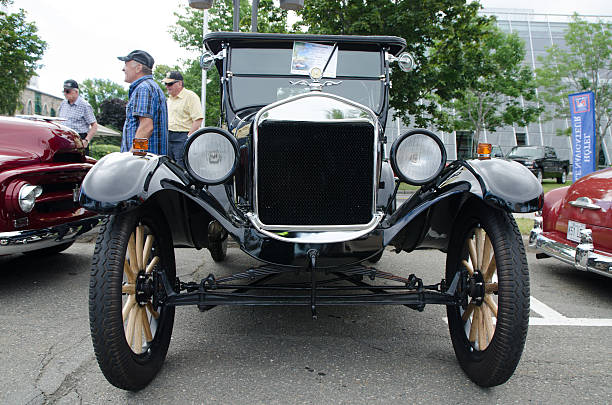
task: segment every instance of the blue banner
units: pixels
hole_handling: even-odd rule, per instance
[[[597,157],[595,155],[596,147],[595,118],[594,94],[591,90],[587,92],[569,94],[570,113],[572,129],[573,169],[572,168],[574,182],[583,176],[596,170]]]

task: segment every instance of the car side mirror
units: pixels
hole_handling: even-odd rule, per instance
[[[392,63],[396,62],[402,71],[406,72],[410,72],[415,68],[416,64],[413,57],[410,53],[406,52],[402,52],[399,56],[396,57],[390,54],[388,56],[389,62]]]
[[[203,54],[200,57],[200,65],[201,67],[204,71],[208,71],[214,64],[216,60],[220,60],[224,58],[224,51],[222,51],[217,54],[216,55],[211,52],[207,50],[205,50]]]

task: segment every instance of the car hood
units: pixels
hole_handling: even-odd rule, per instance
[[[563,200],[559,217],[560,219],[577,221],[589,225],[593,225],[601,227],[612,228],[612,168],[608,168],[590,174],[581,178],[570,186]],[[588,198],[595,204],[601,208],[598,209],[591,209],[575,207],[569,203],[575,201],[582,196]]]
[[[6,166],[26,164],[27,159],[37,159],[41,162],[65,161],[76,162],[85,162],[85,157],[83,145],[78,134],[70,129],[56,122],[37,121],[8,117],[0,117],[0,153],[3,157],[0,161]]]
[[[41,157],[37,154],[22,150],[7,147],[3,145],[0,151],[0,171],[10,170],[14,168],[33,164],[41,162]]]

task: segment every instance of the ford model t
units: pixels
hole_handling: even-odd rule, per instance
[[[176,306],[195,305],[205,311],[220,305],[304,305],[315,316],[320,305],[403,305],[420,311],[428,304],[445,304],[452,343],[461,367],[474,382],[484,387],[504,383],[513,373],[521,356],[527,332],[529,311],[529,277],[523,242],[511,212],[537,211],[542,205],[542,187],[526,168],[515,162],[493,159],[446,162],[446,151],[438,136],[426,130],[409,130],[387,146],[384,134],[387,119],[391,67],[409,68],[411,57],[402,53],[406,42],[398,37],[326,36],[214,32],[205,37],[206,52],[202,59],[203,68],[217,67],[221,80],[222,118],[219,126],[200,129],[185,144],[185,168],[166,157],[149,154],[115,153],[102,158],[83,181],[80,201],[87,209],[109,215],[98,236],[93,260],[90,289],[90,320],[93,343],[100,368],[112,385],[135,391],[147,385],[160,369],[170,342]],[[207,248],[215,261],[225,260],[228,237],[236,241],[241,250],[264,264],[227,276],[210,275],[198,282],[176,278],[173,246]],[[440,283],[426,285],[406,258],[407,276],[394,275],[372,267],[384,250],[391,247],[398,253],[435,248],[447,253],[446,269],[440,269]],[[410,199],[396,208],[396,194],[401,182],[420,186]]]

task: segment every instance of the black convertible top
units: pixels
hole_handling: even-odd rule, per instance
[[[231,46],[262,48],[291,48],[294,41],[325,43],[337,43],[341,49],[364,50],[380,51],[381,48],[388,47],[391,54],[396,55],[400,53],[406,46],[406,41],[402,38],[391,36],[364,36],[340,35],[285,34],[263,33],[223,32],[212,32],[207,34],[204,39],[204,45],[214,53],[218,53],[222,48],[222,42],[229,42]]]

